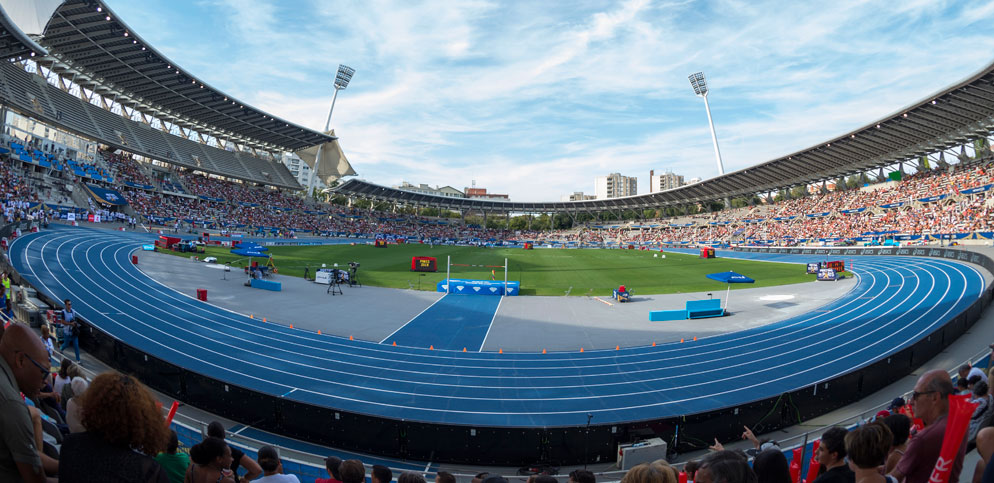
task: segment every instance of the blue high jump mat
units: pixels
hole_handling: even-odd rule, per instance
[[[482,347],[491,324],[494,319],[502,297],[455,294],[447,294],[402,327],[382,341],[384,343],[426,348],[431,347],[437,349],[479,351]]]

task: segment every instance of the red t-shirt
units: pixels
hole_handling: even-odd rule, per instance
[[[940,453],[946,426],[946,416],[942,416],[919,432],[911,438],[904,454],[897,465],[896,470],[905,475],[905,483],[927,483],[930,479],[931,474]],[[959,476],[962,469],[966,446],[966,439],[964,435],[964,440],[956,457],[948,481],[959,481]]]

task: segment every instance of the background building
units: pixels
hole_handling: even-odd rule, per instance
[[[455,198],[464,198],[466,194],[450,186],[439,187],[433,188],[426,184],[421,184],[415,185],[405,181],[404,181],[398,186],[394,186],[394,188],[417,193],[432,195],[443,196]]]
[[[681,175],[677,175],[671,172],[667,172],[658,175],[654,174],[654,170],[650,170],[650,192],[657,192],[676,188],[684,185],[684,177]]]
[[[561,201],[579,201],[592,200],[596,199],[596,195],[587,195],[582,192],[575,192],[568,194],[562,196]]]
[[[503,201],[509,201],[509,195],[503,194],[488,193],[486,188],[478,188],[474,186],[465,188],[465,197],[473,199],[485,199]]]
[[[613,173],[607,176],[599,177],[595,178],[595,191],[596,199],[604,199],[628,196],[633,196],[637,194],[637,178],[624,176],[619,173]]]
[[[301,185],[306,187],[310,176],[311,168],[299,158],[296,154],[285,152],[281,160],[284,165],[286,165],[290,172]],[[324,182],[316,177],[315,180],[315,187],[319,189],[323,189],[327,187]]]

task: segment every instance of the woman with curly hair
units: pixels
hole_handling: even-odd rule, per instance
[[[61,450],[59,470],[59,481],[63,483],[90,482],[139,482],[168,483],[168,476],[152,456],[165,448],[169,435],[162,415],[151,393],[134,377],[111,371],[96,376],[80,399],[81,422],[86,432],[69,434],[65,439]]]

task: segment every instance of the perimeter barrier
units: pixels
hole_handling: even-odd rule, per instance
[[[613,424],[536,428],[431,424],[403,419],[391,419],[307,404],[251,390],[180,367],[129,346],[87,323],[82,328],[79,344],[89,353],[120,372],[133,374],[149,386],[184,403],[266,431],[318,444],[401,459],[472,464],[518,466],[548,461],[563,465],[616,460],[618,444],[655,436],[665,439],[678,453],[703,449],[713,440],[738,440],[743,423],[763,433],[791,426],[856,402],[905,376],[936,355],[973,325],[992,300],[992,284],[987,284],[982,295],[972,305],[908,347],[867,366],[813,385],[719,410],[674,417]],[[951,248],[739,248],[743,252],[846,256],[867,255],[936,257],[978,264],[994,274],[994,260],[984,254]]]

